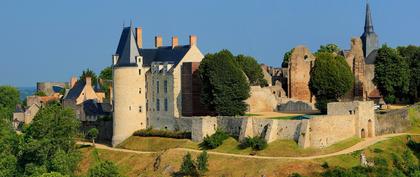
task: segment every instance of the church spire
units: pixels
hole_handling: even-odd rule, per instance
[[[365,28],[364,26],[365,33],[373,33],[374,31],[372,20],[371,12],[369,2],[367,2],[366,7],[366,11],[365,24]]]

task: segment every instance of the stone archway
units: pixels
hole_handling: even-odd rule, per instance
[[[372,120],[369,119],[368,122],[368,130],[367,131],[368,137],[373,137],[373,133],[374,129],[373,131],[373,125]]]
[[[365,138],[366,136],[366,132],[364,128],[362,128],[361,131],[361,138]]]

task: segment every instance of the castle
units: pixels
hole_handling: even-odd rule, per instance
[[[130,136],[137,130],[151,128],[169,130],[178,130],[191,132],[193,141],[200,141],[207,135],[213,134],[218,128],[241,138],[248,136],[262,136],[269,142],[279,139],[291,139],[297,141],[301,147],[324,147],[353,136],[362,137],[370,137],[375,136],[375,131],[373,102],[361,102],[352,100],[366,100],[375,87],[371,81],[373,77],[373,61],[378,47],[377,36],[374,32],[371,18],[369,5],[367,5],[365,31],[361,38],[353,38],[351,50],[342,52],[355,75],[356,80],[354,88],[348,97],[350,102],[332,103],[328,105],[328,115],[298,120],[284,120],[258,119],[250,117],[201,117],[207,114],[205,108],[199,101],[200,87],[197,70],[201,61],[204,57],[197,46],[197,37],[192,34],[189,38],[189,45],[178,45],[178,37],[172,37],[172,45],[163,47],[162,36],[155,36],[155,48],[147,49],[143,48],[142,40],[143,28],[124,27],[120,39],[116,53],[112,57],[113,79],[113,130],[112,145],[116,146]],[[291,56],[288,68],[274,72],[283,86],[271,86],[266,89],[251,88],[251,100],[258,95],[265,95],[253,100],[264,100],[271,111],[292,110],[294,106],[277,107],[278,97],[284,97],[309,103],[315,103],[314,97],[310,91],[308,85],[310,77],[309,72],[316,58],[307,48],[300,46],[295,48]],[[313,109],[305,105],[296,107],[300,110]],[[251,101],[247,103],[252,107],[255,103]],[[271,97],[266,100],[262,97]],[[265,76],[270,77],[265,72]]]

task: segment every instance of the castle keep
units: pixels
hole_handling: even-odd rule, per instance
[[[123,28],[116,54],[112,56],[113,80],[113,100],[114,110],[113,115],[114,119],[112,144],[117,145],[130,136],[137,130],[144,129],[147,127],[172,130],[176,129],[174,121],[180,118],[182,113],[182,104],[189,104],[190,99],[183,100],[181,90],[181,76],[183,66],[197,65],[204,57],[197,46],[197,36],[191,35],[189,39],[190,45],[179,45],[177,36],[172,38],[172,45],[163,47],[162,36],[155,36],[155,48],[147,49],[143,48],[142,39],[142,29],[130,27]]]

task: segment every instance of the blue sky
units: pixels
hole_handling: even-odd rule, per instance
[[[72,75],[79,75],[83,69],[90,68],[97,72],[111,63],[111,55],[115,52],[123,24],[128,25],[131,19],[135,26],[142,26],[144,47],[153,47],[153,39],[155,35],[162,34],[164,44],[169,45],[171,35],[178,35],[181,44],[187,44],[189,34],[198,34],[198,44],[203,53],[215,52],[221,49],[228,49],[236,54],[240,53],[256,57],[259,62],[280,67],[284,52],[300,44],[306,45],[313,51],[323,44],[336,43],[343,49],[348,49],[351,37],[361,35],[363,31],[365,6],[365,1],[361,0],[214,0],[208,1],[186,0],[149,0],[74,0],[70,1],[58,0],[0,0],[0,62],[0,85],[35,86],[37,81],[68,81]],[[381,42],[393,46],[413,44],[420,45],[420,9],[420,0],[370,0],[374,25]]]

